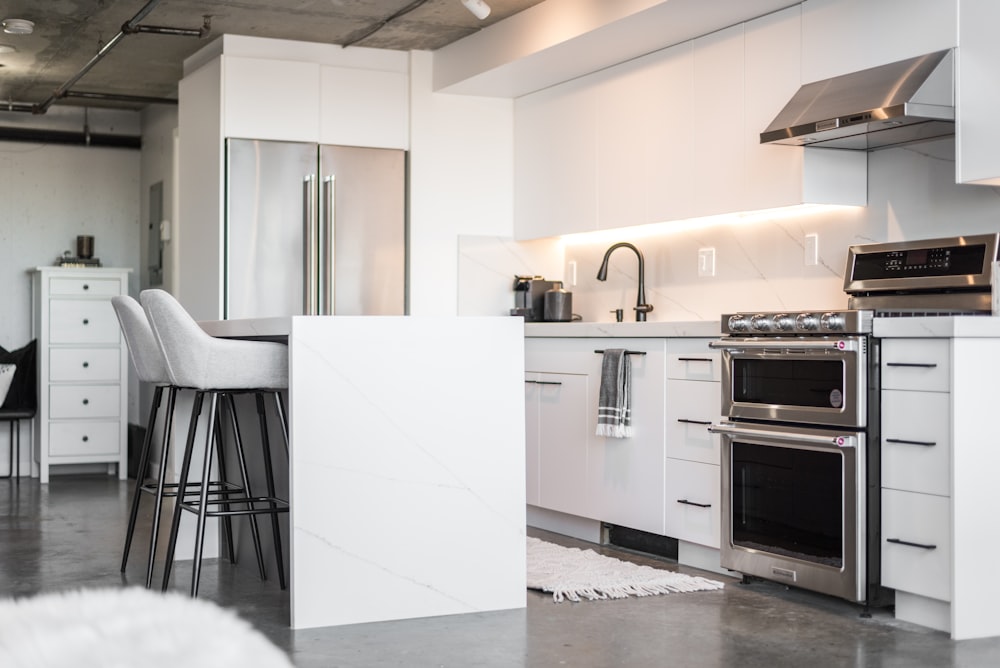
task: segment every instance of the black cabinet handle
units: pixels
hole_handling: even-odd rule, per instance
[[[84,405],[88,405],[89,403],[89,399],[85,398],[82,400],[82,404]]]
[[[677,422],[681,423],[701,425],[710,425],[713,423],[710,421],[694,420],[690,419],[678,418]]]
[[[523,381],[527,383],[543,385],[555,385],[557,386],[563,384],[558,381],[546,381],[528,380]]]
[[[89,362],[85,361],[84,361],[82,365],[84,369],[89,368]]]
[[[625,350],[625,355],[644,355],[648,354],[644,351]],[[601,354],[605,353],[605,350],[594,350],[594,353]]]
[[[82,322],[83,322],[83,325],[88,325],[89,323],[89,319],[85,318],[84,318]]]
[[[930,447],[936,445],[936,442],[928,441],[919,441],[903,439],[887,438],[884,440],[888,443],[893,443],[915,445]]]
[[[694,506],[702,508],[710,508],[712,504],[704,504],[691,501],[684,499],[677,499],[677,503]]]
[[[89,290],[89,284],[83,284],[83,290],[85,291]]]
[[[712,358],[685,357],[679,357],[677,361],[690,362],[707,362],[711,363],[715,360]]]
[[[885,366],[894,367],[901,367],[924,368],[936,368],[938,364],[934,363],[911,363],[891,362],[887,362]]]
[[[84,442],[87,442],[89,439],[90,438],[86,435],[85,434],[82,438],[83,443]]]
[[[907,541],[895,538],[886,538],[887,542],[892,543],[909,546],[915,547],[923,549],[930,550],[936,549],[937,546],[932,544],[924,544]]]

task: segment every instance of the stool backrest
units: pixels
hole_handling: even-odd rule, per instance
[[[213,341],[174,297],[165,291],[157,289],[148,289],[140,293],[140,301],[162,352],[168,374],[173,384],[182,387],[204,387],[206,382],[205,373],[207,368]]]
[[[134,366],[140,381],[164,385],[171,383],[164,358],[143,308],[138,301],[129,296],[114,296],[111,301],[117,316]]]

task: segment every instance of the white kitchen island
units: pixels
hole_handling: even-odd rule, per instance
[[[505,317],[300,316],[288,318],[202,322],[203,329],[216,336],[287,340],[290,358],[289,380],[291,545],[290,550],[291,627],[303,628],[519,608],[526,606],[525,529],[524,331],[521,319]]]

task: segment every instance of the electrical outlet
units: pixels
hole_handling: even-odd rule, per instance
[[[818,265],[818,235],[814,233],[805,235],[804,258],[804,264],[807,266],[814,266]]]
[[[710,277],[715,276],[715,248],[702,248],[698,250],[698,277]]]

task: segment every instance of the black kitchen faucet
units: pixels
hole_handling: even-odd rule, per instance
[[[638,260],[638,285],[637,304],[634,308],[636,312],[636,321],[641,322],[646,321],[646,314],[653,310],[653,306],[649,304],[645,303],[644,286],[644,258],[640,250],[633,244],[626,242],[619,242],[609,247],[605,254],[596,278],[601,281],[605,281],[607,277],[608,264],[610,256],[615,249],[622,247],[626,247],[631,249],[636,253]]]

